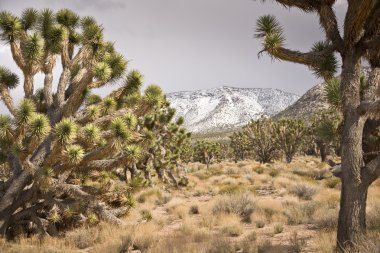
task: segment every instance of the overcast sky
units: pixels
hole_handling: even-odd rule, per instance
[[[27,7],[33,7],[38,9],[49,8],[56,10],[67,7],[82,16],[87,15],[95,17],[105,28],[105,39],[116,42],[116,48],[130,61],[129,69],[137,69],[144,73],[146,84],[154,83],[160,85],[167,92],[210,88],[225,85],[239,87],[267,87],[276,88],[295,93],[300,95],[321,80],[316,79],[306,67],[285,62],[271,61],[267,55],[258,59],[257,54],[261,48],[260,42],[253,37],[256,19],[263,14],[275,14],[284,27],[287,40],[286,46],[301,50],[308,50],[314,42],[324,38],[320,29],[317,16],[313,14],[306,14],[294,9],[287,9],[269,0],[264,5],[261,1],[247,0],[63,0],[0,0],[0,9],[10,11],[18,15]],[[16,70],[7,45],[1,44],[0,49],[0,65],[4,65]],[[335,7],[337,13],[341,17],[346,5],[338,2]],[[21,89],[16,89],[13,93],[18,97],[22,96]],[[40,82],[41,76],[35,82]]]

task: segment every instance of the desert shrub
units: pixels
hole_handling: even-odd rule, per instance
[[[162,195],[161,192],[154,189],[149,189],[151,190],[145,191],[142,193],[137,197],[137,201],[140,203],[144,203],[146,202],[148,198],[155,196],[160,197]]]
[[[304,224],[311,222],[313,218],[313,216],[317,208],[317,204],[313,202],[307,202],[305,203],[297,204],[293,203],[285,205],[285,209],[284,214],[287,218],[287,222],[289,225],[293,225]]]
[[[314,222],[316,226],[320,229],[334,229],[337,227],[338,223],[338,209],[320,209],[322,210],[318,210],[314,216]]]
[[[156,205],[164,205],[168,203],[172,198],[170,195],[166,194],[159,196],[157,200],[155,202]]]
[[[257,239],[257,235],[255,231],[253,231],[249,233],[245,238],[246,240],[252,242],[252,241],[256,241]]]
[[[213,207],[213,213],[216,214],[223,213],[232,214],[236,214],[240,216],[243,220],[249,219],[250,216],[253,212],[255,208],[255,203],[247,194],[244,194],[240,195],[229,195],[223,196],[217,200]]]
[[[79,228],[68,232],[65,237],[65,241],[69,243],[79,249],[83,249],[94,246],[95,245],[101,242],[105,239],[101,234],[101,230],[100,229],[95,227],[92,227],[88,229],[83,228]]]
[[[210,242],[210,244],[206,251],[206,253],[235,253],[236,251],[236,249],[233,243],[232,243],[228,240],[221,237],[218,237]]]
[[[240,185],[236,184],[224,184],[226,185],[221,185],[219,190],[219,194],[236,194],[242,190]]]
[[[336,177],[332,177],[327,179],[326,178],[325,185],[329,188],[336,188],[336,186],[342,181],[338,178]]]
[[[199,214],[199,209],[197,205],[192,205],[190,208],[189,213],[192,214]]]
[[[315,187],[310,186],[306,184],[297,184],[291,189],[291,193],[295,195],[301,199],[306,200],[311,200],[314,195],[316,194],[317,190]]]
[[[258,174],[262,174],[264,172],[264,168],[262,167],[256,167],[252,170],[254,171]]]
[[[378,201],[373,203],[372,204],[372,205],[368,212],[367,217],[367,225],[369,229],[372,229],[376,230],[380,229],[380,210],[379,212],[380,206],[380,202]]]
[[[139,250],[143,252],[147,250],[155,244],[157,240],[158,239],[150,234],[141,234],[135,237],[134,236],[133,247],[134,249]]]
[[[297,232],[295,232],[292,235],[291,239],[290,237],[290,247],[289,252],[296,253],[301,253],[304,248],[306,245],[306,240],[302,239],[299,238]]]
[[[144,208],[141,212],[142,219],[147,221],[151,221],[153,218],[152,214],[149,210],[145,209]]]
[[[117,250],[117,252],[121,253],[124,252],[128,252],[129,248],[133,245],[133,240],[131,235],[125,235],[127,236],[122,236],[120,244]]]
[[[278,234],[283,232],[284,229],[283,224],[279,223],[277,223],[276,225],[275,223],[273,230],[274,234]]]
[[[271,177],[277,177],[280,173],[280,171],[276,169],[272,169],[269,174]]]
[[[263,228],[265,226],[265,222],[261,220],[259,220],[255,222],[257,228]]]
[[[236,237],[242,234],[243,230],[241,224],[237,223],[231,223],[233,224],[228,224],[223,226],[221,230],[223,233],[227,235],[232,237]]]

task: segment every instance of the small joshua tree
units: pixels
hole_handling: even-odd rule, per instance
[[[208,169],[210,167],[208,166],[216,161],[219,161],[226,157],[224,157],[224,150],[224,145],[218,142],[214,142],[208,141],[202,140],[204,141],[197,141],[194,148],[194,160],[200,162],[206,165]]]
[[[281,119],[274,123],[273,127],[276,134],[276,138],[277,148],[282,151],[285,155],[286,160],[289,164],[291,162],[294,156],[299,150],[302,143],[302,140],[305,134],[305,128],[303,120],[297,119]]]
[[[261,119],[251,121],[250,123],[246,125],[243,129],[244,134],[248,136],[250,143],[251,148],[254,154],[260,163],[269,163],[278,156],[278,151],[276,143],[276,134],[274,126],[274,122],[271,119],[262,117]]]
[[[119,217],[127,212],[133,203],[122,187],[112,187],[116,168],[125,168],[133,174],[140,168],[147,172],[146,156],[154,161],[159,158],[154,148],[164,151],[167,142],[160,139],[171,140],[172,135],[168,135],[171,117],[157,123],[160,116],[171,111],[162,91],[158,86],[150,85],[142,95],[140,89],[144,78],[138,71],[130,71],[126,76],[127,61],[114,48],[113,43],[104,40],[102,27],[91,17],[81,18],[72,11],[64,9],[54,13],[48,9],[41,10],[26,9],[19,18],[6,11],[0,12],[0,37],[3,42],[8,43],[14,60],[23,73],[23,83],[24,97],[17,106],[10,94],[10,90],[18,85],[19,77],[4,67],[0,67],[0,96],[9,111],[9,115],[0,115],[0,158],[2,173],[0,184],[0,236],[8,235],[18,225],[32,223],[38,234],[56,234],[58,228],[62,228],[82,222],[101,219],[116,224],[124,224]],[[91,91],[96,88],[112,84],[125,77],[120,87],[104,98],[94,95]],[[42,73],[44,77],[43,87],[35,87],[34,77],[37,73]],[[53,73],[56,68],[63,70],[57,79],[57,88],[53,84]],[[91,187],[84,185],[87,179],[94,179],[95,184]],[[174,162],[172,157],[160,161],[160,163]],[[149,123],[150,127],[146,127],[147,115],[154,120]]]
[[[341,116],[336,110],[332,109],[322,110],[314,114],[312,118],[312,123],[309,129],[310,134],[317,147],[319,150],[320,157],[322,162],[325,162],[330,151],[332,149],[338,150],[340,145],[339,128],[341,124]]]
[[[234,155],[234,159],[236,163],[240,160],[244,160],[249,152],[251,147],[249,139],[247,135],[240,131],[238,131],[233,133],[230,137],[230,147],[232,148]]]

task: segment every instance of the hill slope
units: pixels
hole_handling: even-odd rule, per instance
[[[294,94],[285,92],[277,89],[263,88],[239,88],[222,86],[222,87],[204,90],[177,92],[167,94],[167,97],[173,107],[177,109],[176,117],[183,116],[185,120],[185,126],[191,131],[195,133],[205,133],[223,131],[241,126],[247,123],[252,119],[257,119],[263,115],[268,116],[273,116],[295,102],[300,97]]]
[[[323,93],[323,88],[324,84],[318,84],[310,89],[294,103],[284,110],[277,114],[274,118],[289,117],[293,117],[305,119],[309,119],[316,111],[323,109],[327,109],[329,106],[326,98]]]

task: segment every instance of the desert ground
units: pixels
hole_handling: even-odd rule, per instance
[[[204,164],[194,163],[187,165],[189,182],[188,186],[176,189],[159,183],[147,188],[137,183],[133,186],[136,203],[124,219],[128,225],[124,227],[118,227],[108,224],[94,222],[93,225],[74,229],[58,237],[45,237],[17,238],[14,242],[0,241],[0,252],[89,252],[94,253],[107,252],[188,253],[273,252],[315,252],[326,253],[333,252],[335,244],[335,232],[339,207],[340,189],[340,179],[332,176],[329,165],[320,162],[318,158],[309,156],[297,157],[288,165],[284,160],[268,164],[262,164],[249,160],[236,163],[228,161],[212,165],[208,170]],[[363,243],[362,252],[379,252],[380,246],[377,239],[380,235],[380,180],[371,185],[368,195],[367,220],[369,234]]]

